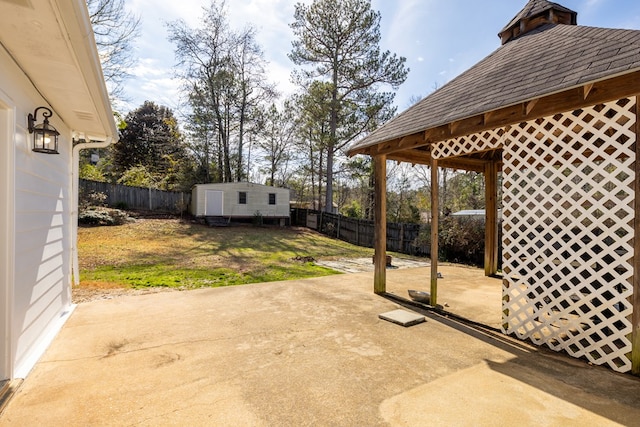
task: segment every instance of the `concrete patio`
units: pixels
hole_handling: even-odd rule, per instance
[[[408,328],[378,319],[378,314],[402,307],[390,299],[372,294],[372,273],[357,273],[313,279],[181,292],[168,292],[80,304],[56,340],[0,416],[1,426],[155,425],[334,426],[504,425],[573,426],[639,425],[640,421],[640,380],[533,347],[485,329],[478,328],[426,310],[427,322]],[[427,282],[428,269],[389,270],[389,291],[406,297],[404,288]],[[445,289],[453,289],[454,277],[478,272],[443,269],[440,301],[464,311]],[[475,299],[486,291],[471,287],[463,299]]]
[[[497,329],[501,328],[502,316],[502,280],[498,278],[485,277],[484,270],[457,264],[440,263],[438,270],[442,277],[438,282],[438,298],[437,303],[446,311],[481,324]],[[387,292],[409,300],[408,289],[430,292],[430,275],[429,260],[420,261],[409,259],[394,257],[392,263],[392,267],[388,268]],[[346,273],[363,272],[373,272],[374,268],[370,258],[358,258],[354,259],[344,259],[329,261],[319,261],[318,264]],[[393,274],[397,269],[412,269],[411,274]]]

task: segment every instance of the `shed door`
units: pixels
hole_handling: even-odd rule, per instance
[[[205,199],[205,216],[223,216],[223,191],[213,190],[206,190]]]

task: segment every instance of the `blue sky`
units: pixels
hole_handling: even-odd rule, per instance
[[[410,72],[407,80],[397,93],[396,103],[401,111],[408,107],[412,96],[425,96],[467,69],[499,47],[500,43],[497,33],[525,6],[525,0],[372,0],[373,8],[381,12],[382,48],[406,57]],[[180,111],[179,83],[174,77],[174,47],[167,39],[168,34],[165,23],[180,18],[192,27],[199,26],[202,7],[209,4],[209,0],[127,0],[127,8],[142,17],[142,26],[135,53],[139,61],[125,87],[125,94],[131,101],[117,108],[125,113],[149,100]],[[257,28],[259,40],[268,62],[268,78],[285,94],[296,90],[289,79],[293,66],[287,56],[291,49],[292,32],[289,27],[293,16],[295,0],[226,0],[231,26],[238,29],[250,24]],[[640,0],[560,0],[555,2],[578,12],[578,25],[614,28],[640,29]]]

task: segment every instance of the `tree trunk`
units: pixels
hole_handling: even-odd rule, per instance
[[[325,209],[325,211],[329,213],[333,213],[333,167],[334,153],[331,146],[327,153],[326,179]]]
[[[247,100],[246,87],[243,87],[243,95],[241,103],[240,116],[239,130],[238,149],[238,161],[237,165],[236,178],[238,182],[242,181],[243,175],[243,145],[244,133],[245,117],[247,104]]]
[[[225,107],[223,135],[224,133],[223,142],[224,171],[224,175],[223,182],[231,182],[233,181],[231,165],[230,156],[230,113],[228,105]]]
[[[333,85],[332,90],[330,126],[330,138],[327,150],[326,181],[326,196],[325,211],[331,213],[333,212],[333,172],[334,154],[337,141],[337,128],[339,104],[338,97],[338,72],[339,62],[337,58],[334,58],[332,82]]]

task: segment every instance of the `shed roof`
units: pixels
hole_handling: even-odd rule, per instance
[[[447,84],[350,147],[349,156],[365,152],[373,146],[401,138],[478,115],[561,92],[588,84],[640,70],[640,30],[611,29],[559,24],[546,24],[508,42],[471,68]],[[538,2],[534,0],[527,5],[535,6]]]
[[[229,188],[233,189],[242,188],[251,189],[249,188],[264,189],[269,191],[280,192],[290,192],[291,190],[287,188],[270,186],[244,181],[239,182],[213,183],[195,184],[191,189],[222,189]]]

